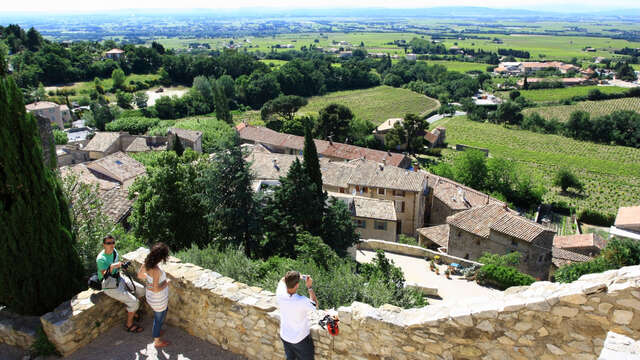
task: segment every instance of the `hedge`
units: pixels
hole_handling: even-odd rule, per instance
[[[159,124],[159,119],[155,118],[148,118],[140,116],[136,117],[130,117],[120,118],[116,120],[106,124],[106,131],[125,131],[133,135],[138,135],[146,133],[148,129],[155,126]]]
[[[578,220],[581,222],[593,225],[602,226],[611,226],[614,224],[616,215],[612,214],[604,214],[593,210],[585,209],[579,213]]]
[[[512,267],[503,266],[492,264],[481,266],[477,275],[477,279],[479,283],[484,284],[491,285],[500,289],[503,290],[513,286],[526,286],[535,282],[535,279],[529,275],[523,273]]]

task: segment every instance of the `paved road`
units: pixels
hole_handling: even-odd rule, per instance
[[[170,341],[171,345],[158,351],[153,345],[153,341],[151,337],[152,318],[148,313],[142,325],[145,329],[142,333],[136,334],[126,333],[123,327],[117,326],[111,329],[64,360],[184,360],[214,359],[219,360],[247,360],[242,356],[226,351],[219,347],[192,336],[181,329],[169,326],[164,327],[166,332],[164,338]],[[21,360],[26,353],[18,348],[0,344],[0,360]],[[45,360],[55,360],[61,358],[49,357]]]
[[[453,276],[452,279],[447,279],[444,275],[445,266],[440,266],[440,276],[430,271],[428,262],[421,258],[386,252],[385,255],[388,259],[393,260],[394,264],[402,269],[406,281],[426,287],[438,289],[438,295],[442,298],[429,298],[429,304],[435,304],[443,302],[452,303],[465,302],[472,298],[477,297],[496,299],[502,297],[502,292],[498,290],[478,285],[476,282],[468,281],[457,276]],[[357,250],[356,261],[361,262],[370,262],[375,256],[375,252],[369,251]]]
[[[453,116],[436,114],[428,118],[427,121],[430,125],[431,124],[446,117],[451,117]],[[466,115],[466,112],[460,111],[456,111],[453,117]]]

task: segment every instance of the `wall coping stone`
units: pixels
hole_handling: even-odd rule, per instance
[[[371,250],[369,251],[383,250],[389,252],[396,253],[409,256],[432,259],[436,256],[439,256],[441,261],[448,264],[451,263],[458,263],[462,265],[469,266],[475,265],[480,266],[484,265],[478,262],[427,249],[419,246],[403,244],[402,243],[371,239],[361,240],[357,245],[358,250]]]
[[[0,343],[4,343],[8,345],[20,347],[26,350],[29,349],[34,342],[36,338],[37,331],[40,326],[40,321],[38,316],[24,316],[13,313],[4,307],[0,307]]]

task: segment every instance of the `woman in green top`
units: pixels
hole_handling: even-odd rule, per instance
[[[105,294],[125,304],[127,308],[127,319],[125,327],[127,331],[138,333],[143,331],[143,328],[133,323],[135,314],[138,309],[140,304],[138,298],[144,296],[145,290],[141,285],[126,278],[120,276],[119,271],[122,264],[119,260],[117,252],[115,249],[115,240],[112,235],[108,235],[103,238],[103,246],[104,250],[97,256],[96,260],[98,272],[97,275],[101,281],[107,273],[119,280],[117,287],[109,289],[103,289]],[[135,296],[126,289],[129,288],[135,288]]]

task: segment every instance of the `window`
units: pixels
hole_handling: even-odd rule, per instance
[[[516,246],[517,248],[517,241],[514,239],[513,238],[511,242],[512,246]]]
[[[478,238],[476,241],[476,245],[479,246],[480,245],[480,241]]]
[[[359,192],[360,190],[360,186],[358,185],[356,185],[356,191]]]
[[[393,196],[402,197],[406,196],[405,195],[405,191],[395,190],[393,192]]]
[[[544,256],[542,255],[541,254],[538,258],[538,263],[542,263]]]
[[[385,189],[383,188],[378,188],[378,194],[381,195],[385,195]]]
[[[387,224],[386,222],[378,221],[374,221],[374,228],[377,230],[387,230]]]
[[[366,222],[365,220],[361,220],[358,219],[354,220],[354,225],[358,228],[366,228]]]
[[[457,233],[457,237],[461,237],[461,231],[458,231]]]
[[[345,188],[343,188],[341,187],[339,191],[341,193],[345,193]]]
[[[396,200],[395,203],[395,207],[397,212],[404,213],[405,211],[405,203],[404,201]]]
[[[368,192],[368,188],[365,186],[364,186],[362,191],[364,192],[362,193],[367,193]]]

